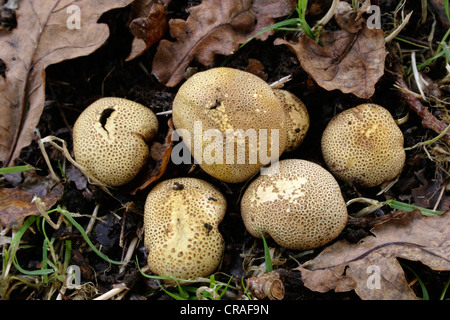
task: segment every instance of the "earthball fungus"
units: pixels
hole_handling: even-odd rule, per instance
[[[273,92],[278,98],[283,107],[285,114],[287,137],[285,152],[290,152],[298,148],[303,141],[308,131],[310,122],[308,111],[305,105],[297,96],[286,90],[278,89],[274,89]]]
[[[235,183],[246,181],[257,173],[264,166],[278,159],[285,149],[287,140],[286,135],[285,115],[279,100],[269,85],[257,76],[247,72],[230,68],[220,67],[197,73],[190,77],[179,89],[173,102],[173,119],[175,127],[195,160],[205,172],[218,179],[226,182]]]
[[[223,219],[227,205],[224,196],[210,184],[202,180],[194,178],[174,178],[160,183],[153,188],[147,197],[145,205],[144,224],[145,247],[148,253],[148,266],[151,271],[161,276],[172,276],[179,279],[192,279],[198,277],[207,276],[213,272],[220,264],[224,250],[224,241],[218,229],[218,225]]]
[[[321,146],[324,159],[330,171],[339,179],[361,187],[372,187],[394,179],[400,174],[405,162],[404,139],[403,135],[389,111],[381,106],[374,104],[362,104],[337,114],[329,123],[323,133]]]
[[[153,139],[158,130],[158,122],[156,116],[149,108],[137,103],[123,98],[108,97],[99,99],[86,108],[79,116],[73,127],[73,148],[76,161],[89,173],[103,183],[112,187],[124,185],[134,179],[146,162],[149,154],[148,142]]]
[[[261,238],[260,230],[265,237],[270,236],[279,245],[286,248],[298,250],[305,250],[320,247],[336,238],[345,227],[347,220],[347,208],[339,186],[333,175],[319,165],[309,161],[297,159],[281,160],[277,165],[268,168],[265,175],[261,175],[252,182],[244,193],[241,203],[241,212],[244,223],[249,233],[255,237]]]

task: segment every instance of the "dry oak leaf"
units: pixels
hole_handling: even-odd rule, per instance
[[[162,38],[167,30],[168,26],[166,15],[166,9],[171,0],[166,0],[161,3],[155,0],[135,0],[131,6],[131,10],[132,20],[129,26],[129,30],[134,36],[130,53],[126,60],[129,61],[143,54],[145,51]]]
[[[33,131],[38,123],[44,107],[45,93],[45,68],[50,65],[73,58],[90,54],[102,45],[109,36],[109,30],[107,24],[97,24],[98,20],[103,13],[114,8],[126,6],[134,0],[106,0],[92,1],[88,0],[72,1],[54,0],[44,1],[22,0],[17,11],[17,28],[9,32],[0,32],[0,62],[6,66],[6,72],[0,75],[0,141],[0,161],[5,166],[12,165],[22,149],[31,143]],[[79,13],[79,29],[76,22],[78,17]]]
[[[189,8],[190,15],[186,21],[181,19],[170,19],[169,24],[170,35],[177,41],[172,42],[165,39],[161,40],[154,57],[152,69],[154,74],[159,81],[169,87],[175,86],[185,77],[185,71],[194,59],[205,66],[211,65],[214,61],[215,54],[230,55],[236,51],[240,44],[244,43],[258,32],[274,23],[274,18],[285,16],[292,12],[295,8],[297,1],[293,0],[205,0],[199,5]],[[264,40],[274,32],[270,30],[260,35],[257,39]]]
[[[414,261],[418,261],[437,271],[450,271],[450,210],[436,216],[423,216],[418,209],[413,211],[404,213],[377,225],[370,230],[373,235],[364,238],[356,244],[341,240],[324,249],[318,256],[299,267],[305,286],[314,291],[321,292],[332,290],[339,292],[354,290],[362,300],[401,300],[418,299],[406,281],[404,273],[397,259],[401,258]]]
[[[150,155],[152,159],[151,163],[152,165],[139,176],[136,183],[139,185],[130,192],[130,194],[135,195],[137,191],[142,190],[146,188],[154,182],[161,178],[165,172],[169,163],[171,158],[171,154],[173,146],[173,141],[172,136],[175,129],[173,124],[172,117],[168,121],[168,130],[163,144],[156,141],[153,142],[150,151]]]
[[[23,220],[28,216],[33,215],[41,215],[35,203],[31,202],[35,196],[41,198],[46,211],[55,205],[62,196],[64,191],[64,187],[61,183],[55,185],[52,179],[48,177],[41,177],[33,172],[27,173],[24,182],[20,186],[13,188],[0,188],[0,223],[4,228],[9,227],[17,229],[23,224]]]
[[[375,85],[384,73],[384,64],[386,55],[384,35],[383,31],[379,29],[368,29],[364,23],[362,27],[357,33],[351,33],[345,30],[333,31],[329,31],[321,34],[320,39],[323,43],[323,47],[304,34],[296,44],[282,39],[276,39],[274,43],[276,45],[285,44],[294,52],[301,64],[303,69],[316,81],[318,85],[329,91],[338,89],[345,93],[351,93],[360,98],[367,99],[371,97],[375,91]]]

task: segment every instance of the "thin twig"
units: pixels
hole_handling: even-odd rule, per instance
[[[316,26],[314,28],[318,27],[319,26],[323,26],[327,24],[331,19],[333,17],[336,10],[340,1],[341,0],[333,0],[333,3],[332,3],[330,8],[323,18],[317,22]]]
[[[415,51],[414,50],[411,54],[411,66],[413,73],[414,79],[415,81],[421,96],[423,100],[426,100],[426,98],[422,88],[423,88],[423,82],[419,74],[417,67],[415,55]]]
[[[123,283],[119,285],[121,286],[112,289],[98,297],[94,298],[94,300],[108,300],[125,290],[129,290],[128,289]]]
[[[406,25],[408,23],[413,11],[411,11],[403,20],[401,24],[388,36],[385,39],[385,43],[388,43],[396,37]]]
[[[273,89],[278,89],[283,87],[285,83],[286,83],[291,80],[292,80],[292,75],[288,75],[288,76],[283,77],[280,79],[270,84],[270,87]]]
[[[395,81],[397,85],[401,89],[397,91],[398,94],[402,100],[406,101],[409,106],[415,113],[421,117],[423,126],[434,131],[439,134],[440,134],[447,128],[448,124],[441,120],[439,120],[429,111],[428,107],[424,106],[416,95],[410,94],[408,86],[403,78],[403,73],[402,66],[399,61],[394,62],[394,67]],[[442,136],[442,140],[450,146],[450,132],[448,131]]]

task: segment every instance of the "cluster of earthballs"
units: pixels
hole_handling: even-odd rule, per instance
[[[241,200],[242,219],[248,232],[255,237],[270,236],[282,247],[298,250],[303,250],[320,247],[336,238],[345,227],[348,215],[346,205],[335,177],[361,187],[372,187],[393,179],[401,173],[405,160],[402,133],[387,110],[375,104],[363,104],[343,111],[331,120],[323,133],[321,144],[324,159],[329,171],[311,161],[292,159],[276,162],[249,184]],[[193,75],[180,88],[173,102],[173,121],[176,129],[188,133],[182,138],[196,160],[203,148],[193,148],[194,122],[202,120],[202,130],[215,129],[224,135],[236,133],[232,129],[268,129],[278,129],[279,137],[278,150],[270,150],[270,161],[284,152],[293,150],[301,144],[309,128],[309,117],[306,107],[296,96],[285,90],[273,89],[265,82],[253,74],[231,68],[215,68]],[[145,242],[150,270],[156,274],[184,279],[210,275],[219,266],[224,250],[224,241],[218,229],[226,211],[227,204],[223,195],[210,183],[195,178],[183,177],[162,181],[152,189],[146,200],[144,222]],[[123,185],[133,180],[141,170],[149,154],[148,144],[158,131],[158,121],[152,111],[143,105],[120,98],[104,98],[95,102],[84,111],[76,121],[73,132],[75,159],[86,171],[107,185],[113,187]],[[231,183],[245,182],[258,174],[261,168],[268,163],[254,163],[200,163],[200,167],[214,178]],[[247,139],[245,149],[247,160],[250,152],[261,148],[260,143],[253,144]],[[236,150],[239,141],[224,139],[224,146]]]

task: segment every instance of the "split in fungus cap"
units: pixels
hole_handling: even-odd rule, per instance
[[[75,160],[94,177],[110,187],[121,186],[133,180],[146,162],[149,154],[148,142],[153,139],[158,130],[158,122],[154,113],[148,108],[135,102],[121,98],[110,97],[99,99],[85,109],[78,118],[73,129],[73,145]]]

